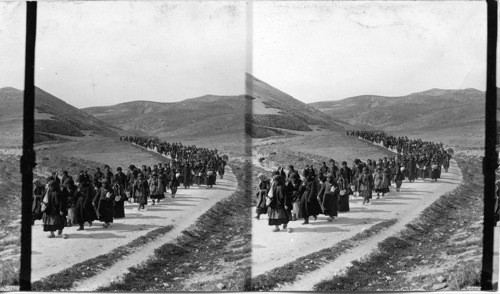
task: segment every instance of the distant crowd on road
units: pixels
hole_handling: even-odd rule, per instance
[[[78,225],[78,230],[83,230],[86,222],[90,227],[96,219],[101,221],[104,228],[108,228],[114,219],[125,217],[125,202],[138,203],[138,211],[143,210],[150,200],[153,206],[161,201],[170,190],[171,197],[175,198],[178,187],[182,186],[187,189],[195,185],[199,188],[203,185],[208,189],[216,185],[217,173],[223,178],[228,157],[219,155],[217,151],[193,146],[184,146],[180,143],[171,144],[154,139],[138,137],[123,137],[119,139],[159,152],[167,157],[166,164],[160,163],[152,167],[144,165],[140,168],[130,164],[127,173],[123,172],[121,167],[116,167],[116,173],[112,173],[111,166],[105,165],[103,173],[98,166],[92,176],[87,170],[83,170],[76,176],[69,175],[67,171],[63,171],[61,177],[57,171],[47,178],[45,185],[38,179],[34,181],[32,216],[32,225],[37,220],[43,220],[43,230],[50,233],[49,238],[55,237],[55,231],[64,238],[68,238],[66,234],[62,234],[64,228],[74,225]]]
[[[453,153],[452,149],[444,150],[442,142],[438,144],[419,140],[413,140],[406,137],[395,137],[382,132],[366,131],[347,131],[347,135],[353,136],[379,144],[396,152],[396,156],[380,158],[376,160],[368,159],[364,162],[356,158],[350,168],[345,160],[338,168],[335,160],[331,159],[328,164],[324,162],[317,168],[307,164],[301,173],[290,164],[287,171],[281,167],[272,173],[270,179],[262,173],[258,175],[259,187],[256,195],[257,199],[256,218],[260,220],[260,215],[268,214],[268,224],[275,227],[274,232],[280,231],[280,224],[286,230],[289,221],[304,220],[302,224],[307,225],[311,216],[316,220],[318,215],[323,214],[327,216],[327,221],[331,222],[338,216],[338,212],[349,212],[349,199],[351,195],[363,197],[363,205],[369,202],[375,192],[378,200],[390,192],[390,187],[395,186],[395,191],[399,192],[404,180],[412,182],[418,179],[424,180],[428,178],[433,182],[437,181],[441,176],[442,171],[448,172],[450,161]]]

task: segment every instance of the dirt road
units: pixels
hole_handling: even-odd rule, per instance
[[[416,217],[428,206],[441,196],[457,187],[462,179],[462,174],[455,161],[452,162],[448,173],[443,173],[441,178],[437,183],[419,180],[413,183],[404,182],[400,192],[395,192],[394,186],[389,194],[380,199],[373,199],[369,205],[362,205],[362,199],[354,197],[350,202],[350,212],[340,213],[338,218],[332,223],[327,222],[325,216],[319,216],[317,221],[311,221],[309,225],[302,225],[300,221],[290,222],[288,227],[293,228],[292,234],[283,231],[272,233],[266,217],[253,221],[252,234],[253,238],[252,257],[253,264],[252,271],[252,276],[256,276],[306,255],[334,245],[339,241],[349,238],[378,223],[395,218],[399,221],[390,229],[366,242],[352,249],[350,258],[343,258],[341,262],[334,262],[334,265],[325,267],[300,278],[292,285],[287,285],[279,290],[289,291],[287,290],[307,291],[324,278],[331,277],[333,271],[342,269],[349,265],[351,261],[371,252],[379,241],[395,233]]]
[[[219,179],[214,189],[196,188],[185,189],[181,188],[174,199],[169,196],[158,205],[153,206],[147,205],[147,211],[137,212],[137,204],[126,205],[126,217],[122,219],[116,219],[112,226],[106,229],[102,227],[100,222],[96,221],[92,227],[82,231],[76,231],[76,226],[65,228],[64,232],[70,236],[67,240],[60,237],[49,239],[43,229],[40,221],[33,228],[33,249],[32,280],[35,281],[85,260],[106,253],[119,246],[126,244],[136,238],[158,227],[174,223],[175,228],[165,236],[144,247],[139,253],[129,256],[122,262],[117,263],[110,272],[114,272],[113,277],[122,274],[128,267],[133,266],[146,259],[152,254],[154,249],[167,242],[174,240],[179,235],[181,231],[188,227],[202,214],[217,202],[232,194],[236,190],[237,182],[230,168],[227,168],[224,179]],[[104,282],[110,282],[110,276],[105,273],[95,277],[79,286],[77,290],[93,290],[102,285],[102,277],[106,277]]]

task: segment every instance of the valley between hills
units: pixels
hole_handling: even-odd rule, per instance
[[[57,290],[96,291],[196,291],[295,290],[304,291],[361,290],[400,291],[423,290],[478,290],[481,257],[482,187],[481,160],[484,148],[484,93],[473,89],[457,90],[434,89],[401,97],[360,96],[341,100],[306,104],[247,73],[245,93],[235,96],[208,95],[172,103],[133,101],[111,106],[77,109],[38,87],[35,93],[35,146],[37,162],[35,176],[42,179],[52,172],[66,170],[74,176],[81,170],[105,166],[151,165],[170,160],[153,151],[120,141],[120,136],[156,137],[164,141],[213,148],[230,157],[225,177],[211,190],[192,188],[179,190],[179,195],[140,214],[133,204],[126,207],[126,216],[107,230],[95,227],[80,233],[73,227],[67,228],[68,239],[46,239],[40,223],[33,225],[33,288],[38,291]],[[268,173],[280,166],[293,165],[300,170],[310,163],[316,167],[330,159],[351,164],[356,158],[363,160],[394,156],[394,151],[345,134],[350,129],[380,130],[393,135],[439,142],[455,151],[452,166],[440,182],[418,181],[410,184],[405,181],[401,193],[392,192],[382,200],[363,207],[358,198],[351,198],[352,211],[340,214],[337,222],[327,223],[322,215],[308,228],[291,221],[292,233],[272,233],[265,217],[259,221],[253,218],[258,172]],[[21,176],[18,169],[22,142],[22,91],[3,87],[0,91],[0,185],[5,205],[0,208],[0,289],[14,290],[18,283]]]

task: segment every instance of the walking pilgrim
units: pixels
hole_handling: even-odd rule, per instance
[[[216,185],[216,173],[223,177],[228,159],[226,155],[219,156],[216,149],[212,150],[194,146],[185,146],[180,143],[171,143],[140,137],[121,137],[120,140],[132,143],[155,151],[163,155],[173,155],[171,161],[164,164],[160,163],[152,166],[142,165],[141,170],[131,163],[126,174],[122,170],[121,166],[116,168],[117,173],[113,175],[112,168],[108,165],[104,165],[104,172],[97,166],[92,177],[88,170],[81,170],[75,181],[68,171],[63,171],[60,178],[58,172],[54,172],[46,180],[45,186],[40,179],[34,179],[33,185],[32,225],[41,220],[43,224],[43,231],[49,232],[48,238],[53,238],[57,235],[67,239],[67,234],[62,233],[65,227],[70,227],[74,224],[78,224],[77,231],[84,230],[86,224],[91,228],[96,220],[103,223],[103,228],[108,228],[114,221],[125,217],[125,202],[135,202],[138,206],[138,211],[144,210],[150,199],[153,204],[159,204],[160,200],[164,198],[169,187],[173,198],[181,181],[185,188],[191,186],[195,169],[208,174],[201,176],[198,183],[205,183],[209,189]],[[180,175],[183,170],[185,175]]]
[[[256,220],[267,211],[268,215],[268,224],[274,227],[273,231],[278,233],[280,224],[291,233],[292,229],[288,227],[288,222],[303,219],[303,225],[309,224],[311,215],[316,221],[319,214],[325,214],[327,222],[331,222],[337,217],[339,212],[349,213],[350,209],[349,201],[351,196],[363,198],[363,205],[370,203],[373,193],[377,193],[377,200],[389,194],[392,183],[395,183],[396,197],[400,193],[403,181],[414,182],[418,179],[425,182],[429,178],[433,182],[440,178],[443,171],[448,172],[450,159],[452,159],[453,149],[444,150],[442,143],[436,143],[391,136],[382,132],[366,131],[347,131],[348,135],[357,137],[383,146],[396,152],[396,156],[380,158],[378,160],[368,159],[364,162],[359,159],[355,159],[351,168],[347,167],[347,162],[343,160],[341,169],[337,167],[333,159],[329,160],[329,164],[323,161],[317,170],[308,163],[303,170],[303,181],[293,165],[288,165],[288,173],[280,166],[271,175],[273,180],[269,181],[263,173],[258,174],[259,184],[256,196]]]

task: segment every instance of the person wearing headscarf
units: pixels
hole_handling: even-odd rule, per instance
[[[439,165],[436,158],[433,158],[432,162],[431,163],[431,169],[430,173],[431,181],[436,182],[439,177]]]
[[[149,195],[149,189],[148,182],[144,179],[144,175],[141,173],[139,173],[137,179],[134,183],[133,188],[133,194],[139,204],[138,211],[142,210],[140,209],[145,209],[145,205],[147,205],[147,199]]]
[[[67,219],[67,226],[69,227],[73,225],[75,217],[76,206],[77,200],[76,193],[76,186],[71,176],[65,178],[63,182],[63,186],[61,190],[63,194],[63,196],[68,204]]]
[[[339,193],[338,186],[332,174],[328,173],[326,176],[326,181],[322,184],[317,197],[321,207],[323,211],[323,214],[328,216],[327,221],[332,222],[336,216],[338,216]]]
[[[192,184],[192,178],[191,167],[189,163],[185,163],[187,164],[183,167],[183,185],[185,189],[189,188]]]
[[[396,174],[394,179],[395,181],[396,187],[396,191],[399,192],[402,185],[402,181],[404,180],[404,175],[403,173],[405,169],[402,165],[398,170]]]
[[[300,210],[299,214],[299,218],[303,218],[304,220],[303,224],[309,224],[309,217],[313,216],[316,221],[317,219],[317,215],[321,213],[321,208],[317,199],[318,187],[318,183],[315,178],[314,172],[310,169],[309,171],[304,171],[304,177],[306,180],[304,184],[305,190],[303,194],[302,194]]]
[[[41,220],[43,215],[43,213],[41,210],[41,203],[45,195],[46,191],[45,187],[42,185],[40,180],[36,179],[33,183],[34,188],[33,191],[32,215],[32,226],[36,220]]]
[[[114,176],[114,180],[112,185],[113,193],[115,196],[114,207],[114,211],[113,218],[124,218],[125,216],[124,202],[128,200],[125,192],[127,185],[127,177],[122,171],[122,167],[117,167],[117,172]]]
[[[339,196],[339,204],[338,211],[341,212],[346,212],[350,211],[349,200],[349,196],[353,194],[352,193],[349,182],[345,177],[345,173],[339,172],[338,180],[337,181]]]
[[[263,214],[267,214],[266,197],[269,191],[271,185],[269,180],[268,180],[264,174],[260,173],[258,175],[259,182],[260,180],[258,190],[256,194],[257,201],[256,202],[256,219],[260,219],[260,215]]]
[[[156,172],[157,171],[152,171],[151,176],[148,181],[149,189],[149,193],[150,197],[152,200],[152,205],[155,205],[155,201],[158,200],[159,202],[159,183],[158,176]]]
[[[180,172],[176,173],[175,170],[172,170],[171,175],[171,179],[169,185],[170,185],[171,193],[171,197],[174,198],[175,198],[178,187],[180,185],[179,178],[181,176]]]
[[[213,165],[209,164],[206,171],[206,183],[207,189],[212,188],[215,183],[216,178],[216,174]]]
[[[74,222],[80,225],[77,230],[84,230],[84,223],[88,222],[91,227],[93,222],[97,217],[95,211],[92,205],[92,201],[94,196],[94,190],[91,185],[91,181],[90,176],[86,173],[82,171],[78,179],[79,184],[75,192],[75,196],[76,200]]]
[[[43,222],[43,232],[50,232],[48,237],[51,238],[55,237],[54,231],[58,231],[58,235],[61,235],[63,230],[66,225],[67,203],[64,198],[60,189],[56,181],[51,179],[52,180],[48,180],[48,189],[46,194],[43,199],[43,204],[42,206],[43,214],[42,218]]]
[[[292,208],[293,208],[291,212],[292,216],[292,221],[296,221],[297,220],[300,213],[301,199],[303,192],[304,194],[305,188],[303,184],[302,186],[302,181],[300,178],[299,174],[296,172],[292,172],[294,173],[289,174],[289,180],[286,187],[287,193],[291,194],[290,195],[290,199],[292,203]]]
[[[367,167],[363,167],[363,169],[361,175],[359,176],[357,188],[361,196],[364,198],[363,205],[366,203],[369,203],[369,201],[372,197],[372,191],[374,184],[374,182],[373,175],[369,173],[369,169]]]
[[[104,228],[108,228],[113,221],[114,207],[115,196],[112,188],[110,182],[106,179],[102,179],[102,186],[98,190],[93,200],[93,206],[95,207],[97,215],[99,220],[104,223],[103,226]]]
[[[272,187],[268,193],[268,196],[270,199],[268,207],[268,220],[269,226],[275,226],[272,232],[276,232],[280,230],[279,226],[283,224],[283,229],[286,229],[289,221],[289,216],[287,212],[291,205],[289,198],[285,190],[285,178],[280,175],[274,175],[273,178],[273,183]]]

